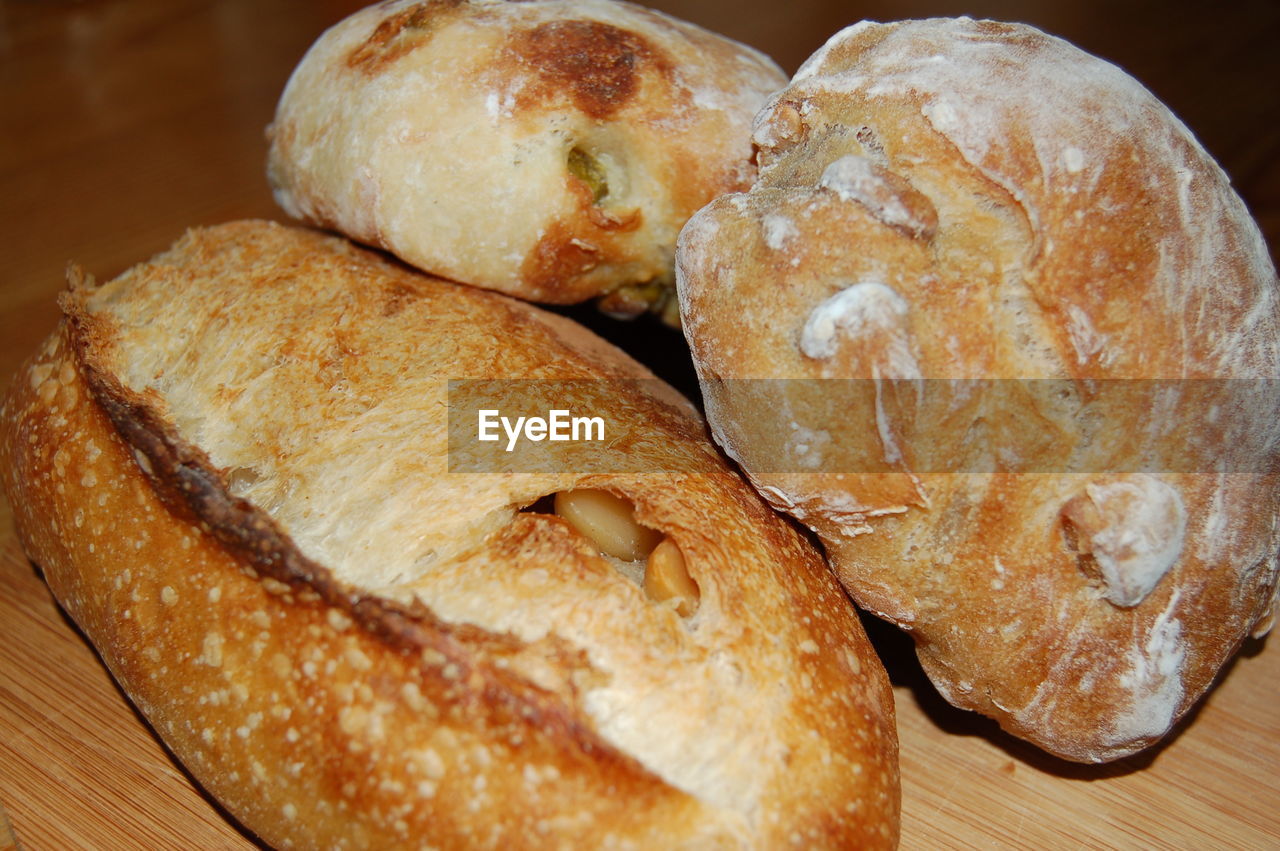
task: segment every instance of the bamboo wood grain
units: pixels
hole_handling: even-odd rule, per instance
[[[8,811],[13,831],[25,849],[255,848],[235,826],[194,788],[116,687],[95,653],[57,607],[35,568],[22,556],[13,533],[11,513],[6,504],[2,520],[5,531],[0,556],[0,672],[0,801]]]
[[[74,3],[0,2],[0,384],[53,325],[64,266],[72,258],[103,279],[165,247],[187,227],[246,216],[279,217],[262,176],[262,132],[289,71],[316,34],[361,4],[358,0],[123,0]],[[902,751],[904,848],[1081,848],[1280,849],[1280,651],[1252,642],[1208,700],[1164,747],[1113,766],[1085,767],[1058,762],[999,732],[987,721],[949,708],[924,681],[905,637],[883,626],[870,625],[896,684]],[[11,839],[0,814],[0,849],[233,849],[257,847],[188,779],[115,687],[97,657],[53,602],[37,570],[19,551],[8,506],[0,502],[0,803],[17,840]],[[884,0],[743,5],[725,0],[658,0],[658,6],[768,50],[791,70],[837,28],[852,21],[966,12],[1034,22],[1124,64],[1178,111],[1235,178],[1275,247],[1280,236],[1280,78],[1280,6],[1260,0],[1215,7],[1206,2],[1147,3]],[[629,333],[642,360],[647,333]]]
[[[983,719],[947,707],[924,681],[905,641],[887,628],[869,624],[895,681],[903,776],[903,848],[1074,848],[1265,849],[1280,846],[1280,718],[1274,684],[1280,681],[1280,655],[1254,642],[1229,670],[1224,682],[1167,746],[1111,766],[1078,766],[1057,761],[1003,734]],[[25,849],[256,848],[192,783],[114,686],[96,655],[56,606],[36,570],[20,553],[6,510],[0,556],[0,741],[0,798]]]

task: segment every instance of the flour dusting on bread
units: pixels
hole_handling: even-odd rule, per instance
[[[871,281],[848,286],[822,302],[810,312],[800,333],[799,346],[804,356],[817,360],[829,359],[835,355],[843,338],[865,343],[874,354],[874,362],[861,365],[869,372],[874,370],[876,377],[909,379],[920,377],[919,367],[912,349],[909,325],[907,321],[909,306],[901,296],[883,283]]]
[[[1280,545],[1280,420],[1271,388],[1280,375],[1280,286],[1260,232],[1223,173],[1180,121],[1135,79],[1102,60],[1027,26],[961,18],[853,25],[827,41],[754,119],[760,177],[749,191],[705,207],[683,232],[676,259],[682,316],[714,431],[774,505],[793,513],[822,538],[837,574],[860,604],[910,624],[921,662],[942,693],[1060,756],[1085,761],[1112,760],[1150,745],[1193,705],[1247,634],[1268,622]],[[780,380],[776,403],[733,389],[733,379],[873,379],[840,406]],[[889,378],[977,382],[938,406],[903,393]],[[831,435],[817,468],[796,447],[791,426]],[[770,236],[783,216],[798,230],[784,242]]]
[[[568,303],[612,295],[601,307],[615,316],[664,309],[670,294],[675,234],[693,212],[719,194],[745,188],[756,174],[748,133],[753,112],[786,80],[775,64],[758,51],[650,9],[614,0],[460,0],[445,2],[394,1],[367,7],[329,30],[312,47],[291,76],[270,129],[269,173],[277,201],[291,215],[385,249],[429,273],[538,301]]]
[[[1120,607],[1132,607],[1141,602],[1181,557],[1187,524],[1186,511],[1180,494],[1167,483],[1148,475],[1135,475],[1118,481],[1087,484],[1083,493],[1070,500],[1063,508],[1063,515],[1074,531],[1077,547],[1100,568],[1106,599]]]
[[[1117,714],[1108,732],[1112,743],[1121,746],[1130,741],[1156,739],[1169,729],[1183,698],[1182,676],[1187,656],[1187,645],[1183,636],[1182,623],[1172,614],[1181,593],[1175,591],[1166,607],[1154,621],[1144,642],[1139,639],[1127,652],[1129,668],[1119,679],[1120,684],[1131,691],[1133,701],[1127,710]]]

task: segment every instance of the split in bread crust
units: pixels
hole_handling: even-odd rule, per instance
[[[519,302],[412,273],[338,239],[264,223],[246,222],[191,232],[167,252],[100,287],[74,275],[60,329],[22,371],[2,411],[3,478],[25,548],[133,701],[195,777],[244,824],[278,847],[786,847],[892,847],[897,838],[898,786],[892,693],[852,609],[809,542],[767,508],[720,460],[688,404],[672,392],[648,396],[599,379],[651,379],[643,368],[578,326]],[[630,428],[614,448],[683,473],[448,473],[446,378],[593,379],[571,403],[605,406]],[[685,616],[675,600],[657,601],[559,516],[521,510],[549,494],[584,487],[611,491],[634,504],[637,519],[677,545],[701,597]]]

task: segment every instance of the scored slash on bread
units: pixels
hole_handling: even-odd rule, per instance
[[[422,276],[330,236],[248,221],[190,233],[167,252],[100,287],[74,274],[60,329],[22,371],[0,415],[4,481],[24,546],[127,693],[194,777],[248,827],[278,847],[391,847],[407,843],[475,847],[815,847],[891,847],[897,837],[898,785],[892,692],[853,612],[812,546],[770,510],[720,461],[688,404],[673,393],[649,397],[620,382],[588,381],[573,404],[609,407],[632,431],[622,449],[680,461],[680,474],[448,474],[447,378],[650,379],[648,371],[578,326],[504,297]],[[676,546],[701,595],[694,611],[655,601],[559,517],[520,510],[553,493],[581,487],[605,489],[631,501],[638,520]]]

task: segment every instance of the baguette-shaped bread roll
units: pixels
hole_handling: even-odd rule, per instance
[[[721,198],[694,217],[682,234],[677,258],[682,311],[714,434],[773,503],[817,530],[838,574],[859,603],[911,631],[925,670],[949,701],[997,718],[1003,727],[1067,759],[1111,760],[1156,742],[1194,704],[1252,629],[1265,630],[1276,584],[1280,492],[1276,480],[1280,322],[1276,276],[1260,233],[1220,170],[1173,114],[1123,71],[1029,27],[963,19],[855,25],[828,41],[756,118],[761,177],[750,193]]]
[[[774,63],[754,50],[644,7],[613,0],[463,0],[399,1],[370,6],[327,31],[301,61],[282,96],[271,131],[269,173],[279,204],[292,215],[391,251],[409,263],[436,275],[537,301],[572,304],[607,292],[602,308],[629,315],[668,304],[676,235],[691,214],[722,192],[744,190],[754,177],[751,117],[787,79]]]
[[[539,848],[890,847],[897,841],[898,784],[891,690],[850,605],[814,548],[721,463],[690,406],[672,390],[646,395],[620,379],[652,379],[644,369],[582,328],[522,303],[413,273],[331,236],[247,221],[189,233],[169,251],[99,287],[74,274],[61,327],[19,375],[3,409],[3,480],[27,551],[132,700],[200,783],[265,841],[284,848]],[[608,451],[652,460],[653,473],[448,473],[446,378],[592,379],[566,405],[605,412],[624,427]],[[560,515],[520,510],[548,495],[597,488],[631,501],[637,521],[661,535],[668,566],[677,550],[675,596],[630,577]],[[681,605],[680,576],[698,589],[691,606]]]

